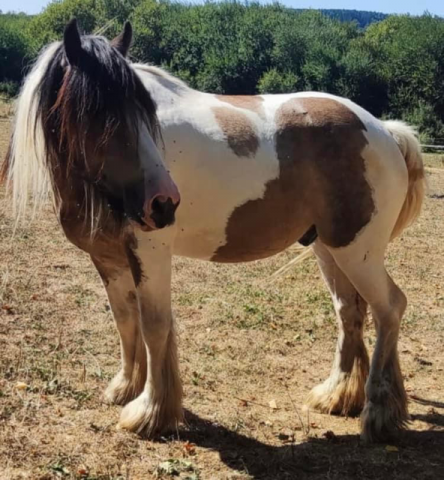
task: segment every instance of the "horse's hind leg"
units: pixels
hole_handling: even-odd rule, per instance
[[[307,402],[310,406],[324,412],[346,415],[354,415],[360,413],[364,405],[365,397],[365,383],[368,375],[369,367],[368,355],[363,339],[363,332],[367,309],[367,304],[337,265],[334,259],[325,246],[318,240],[313,247],[324,279],[330,291],[337,317],[339,332],[335,357],[329,378],[310,392]]]
[[[367,301],[371,309],[377,333],[377,339],[368,379],[366,385],[366,402],[361,416],[362,428],[362,437],[368,441],[374,441],[383,440],[395,433],[407,423],[408,418],[406,393],[404,389],[398,356],[397,345],[401,320],[407,304],[406,297],[389,276],[384,266],[384,254],[385,246],[388,242],[381,242],[381,230],[370,229],[362,237],[348,247],[330,250],[337,264],[353,284],[362,297]]]
[[[104,283],[117,328],[120,334],[121,352],[121,369],[110,383],[105,392],[105,398],[111,403],[123,405],[134,399],[142,392],[146,379],[147,368],[145,347],[139,325],[139,311],[135,286],[129,265],[125,265],[126,259],[119,258],[120,264],[118,268],[114,265],[97,257],[92,257],[93,262],[97,269]]]

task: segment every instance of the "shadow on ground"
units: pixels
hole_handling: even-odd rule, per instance
[[[444,424],[444,416],[436,412],[429,415],[425,415],[420,419],[431,425],[428,431],[405,431],[396,444],[396,450],[393,446],[381,445],[368,446],[362,443],[357,435],[328,436],[328,438],[314,438],[299,444],[290,444],[279,446],[269,445],[229,430],[224,427],[201,418],[188,411],[186,415],[188,427],[180,436],[182,441],[187,440],[200,447],[218,451],[221,459],[228,467],[238,473],[246,474],[255,479],[303,479],[307,478],[328,479],[388,479],[392,480],[411,479],[420,480],[444,478],[444,431],[434,430]]]

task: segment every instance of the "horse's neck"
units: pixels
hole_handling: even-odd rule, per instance
[[[182,98],[199,93],[189,88],[185,83],[160,69],[156,67],[152,67],[144,65],[136,65],[136,70],[143,82],[146,88],[155,102],[159,111],[171,108],[174,105]]]

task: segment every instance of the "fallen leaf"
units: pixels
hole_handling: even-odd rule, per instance
[[[277,410],[278,409],[277,404],[275,400],[271,400],[269,403],[269,407],[274,410]]]
[[[14,311],[12,306],[5,304],[3,304],[2,307],[2,309],[6,311],[9,314],[14,314]]]
[[[398,452],[399,450],[396,446],[388,445],[385,448],[385,450],[388,452]]]
[[[185,453],[189,455],[196,455],[195,444],[191,443],[188,441],[186,441],[183,446]]]
[[[25,390],[29,387],[28,386],[26,383],[22,382],[17,382],[16,387],[16,389],[21,390]]]

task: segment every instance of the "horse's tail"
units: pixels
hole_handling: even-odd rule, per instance
[[[425,175],[421,148],[416,129],[400,121],[391,121],[383,121],[384,126],[391,134],[395,140],[405,160],[408,172],[408,188],[406,197],[391,236],[392,240],[401,234],[403,230],[413,223],[420,214],[425,195],[426,187]]]

